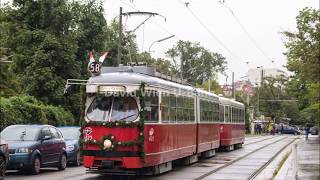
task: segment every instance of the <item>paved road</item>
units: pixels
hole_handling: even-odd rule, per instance
[[[174,171],[169,172],[159,176],[151,177],[111,177],[103,175],[91,174],[86,173],[85,167],[69,167],[63,171],[59,171],[55,168],[50,168],[42,169],[40,174],[35,176],[23,174],[17,171],[11,171],[7,172],[6,180],[59,180],[63,179],[70,180],[83,180],[122,179],[160,179],[193,179],[211,171],[214,169],[219,167],[226,163],[246,154],[264,145],[269,144],[285,137],[286,136],[262,136],[258,137],[246,137],[246,142],[242,149],[237,150],[230,152],[225,152],[219,153],[214,157],[209,159],[203,160],[198,163],[194,164],[190,166],[177,167]]]

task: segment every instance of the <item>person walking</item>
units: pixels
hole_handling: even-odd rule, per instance
[[[305,133],[305,138],[307,141],[309,132],[309,127],[306,125],[304,129]]]
[[[275,130],[276,128],[274,123],[272,126],[272,135],[275,135]]]
[[[269,123],[268,127],[268,131],[270,134],[271,136],[273,134],[272,129],[273,131],[273,124],[271,123]]]
[[[283,128],[284,130],[283,124],[281,124],[280,131],[282,136],[283,132]]]

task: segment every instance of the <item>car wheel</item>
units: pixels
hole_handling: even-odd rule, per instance
[[[78,151],[76,155],[76,158],[73,163],[75,166],[80,166],[81,164],[80,157],[81,159],[80,155],[80,151]]]
[[[60,160],[58,168],[60,170],[64,170],[66,167],[67,163],[67,159],[65,154],[63,153],[60,158]]]
[[[36,175],[40,173],[41,162],[39,156],[35,156],[32,162],[31,169],[31,173],[34,175]]]
[[[4,157],[2,156],[0,156],[0,180],[3,180],[5,175],[6,166],[6,162]]]

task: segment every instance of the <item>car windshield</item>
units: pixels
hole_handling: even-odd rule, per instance
[[[39,130],[40,128],[32,126],[9,126],[2,131],[0,135],[2,139],[6,140],[7,141],[33,141],[37,140],[39,134]]]
[[[64,138],[64,139],[69,140],[78,140],[80,135],[80,133],[79,128],[59,128],[59,129],[61,132]]]
[[[103,97],[97,96],[93,101],[87,110],[86,117],[91,121],[134,121],[138,116],[138,107],[136,101],[133,97]]]

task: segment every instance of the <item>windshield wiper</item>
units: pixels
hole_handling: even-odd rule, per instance
[[[26,134],[26,130],[21,133],[20,140],[24,141],[24,138]]]
[[[130,115],[126,117],[122,118],[116,121],[120,121],[131,117],[137,115],[136,113],[131,115]]]

